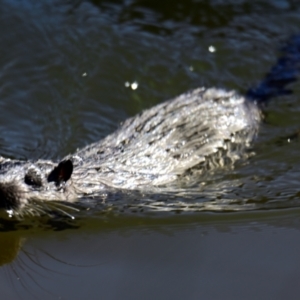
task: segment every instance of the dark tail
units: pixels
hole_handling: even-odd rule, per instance
[[[282,56],[278,59],[277,63],[273,66],[269,73],[267,73],[263,81],[255,88],[251,88],[247,91],[246,96],[259,104],[267,102],[271,98],[276,96],[283,95],[291,94],[293,92],[285,87],[290,83],[296,81],[298,76],[300,72],[300,35],[298,35],[290,38],[290,39],[282,49]]]

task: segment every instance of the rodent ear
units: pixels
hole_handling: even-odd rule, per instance
[[[66,160],[62,161],[52,170],[48,176],[48,182],[52,182],[52,181],[56,182],[56,185],[59,185],[60,183],[68,181],[71,177],[73,170],[73,164],[71,160]]]

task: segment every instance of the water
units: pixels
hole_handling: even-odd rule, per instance
[[[220,170],[204,177],[202,186],[178,195],[146,195],[138,193],[114,195],[114,204],[108,211],[100,201],[81,206],[75,220],[50,220],[46,217],[2,224],[0,238],[0,279],[1,293],[7,299],[61,299],[101,298],[106,299],[298,299],[299,287],[298,255],[300,246],[299,231],[299,139],[288,140],[298,129],[300,89],[297,81],[291,87],[295,94],[274,99],[265,110],[266,117],[252,150],[254,155],[246,161],[240,161],[234,169]],[[300,6],[296,1],[163,1],[54,1],[7,1],[1,1],[0,18],[0,131],[0,155],[20,159],[57,159],[105,136],[117,128],[120,122],[144,109],[198,86],[214,86],[237,90],[242,93],[259,82],[277,59],[280,46],[293,34],[299,34]]]

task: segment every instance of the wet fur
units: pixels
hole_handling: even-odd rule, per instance
[[[300,37],[294,37],[288,42],[283,55],[258,87],[248,91],[244,97],[234,91],[212,88],[199,88],[149,109],[136,116],[125,121],[118,130],[100,141],[90,145],[66,157],[57,163],[45,160],[23,162],[0,157],[0,208],[6,210],[10,215],[37,214],[43,213],[53,206],[49,200],[72,202],[80,198],[91,197],[104,194],[110,189],[133,190],[150,190],[154,187],[170,186],[176,190],[176,179],[199,177],[201,173],[216,168],[234,164],[236,160],[246,156],[246,150],[258,133],[261,116],[260,106],[273,96],[289,93],[285,88],[286,84],[294,81],[299,70]],[[61,203],[61,211],[67,214],[65,207]],[[58,204],[55,209],[60,210]]]

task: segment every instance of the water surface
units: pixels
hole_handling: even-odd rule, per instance
[[[145,299],[298,299],[299,207],[299,141],[286,138],[298,131],[300,88],[297,82],[290,86],[295,94],[275,99],[266,108],[266,117],[252,150],[254,155],[248,160],[239,162],[233,169],[219,170],[203,177],[203,184],[190,191],[171,196],[154,193],[149,195],[138,193],[115,195],[113,208],[108,211],[98,202],[82,206],[75,219],[52,220],[40,218],[2,224],[1,243],[1,291],[5,298],[32,299],[33,295],[37,298],[50,299],[62,298]],[[0,66],[0,156],[22,159],[58,159],[111,133],[125,119],[145,109],[193,88],[201,86],[214,86],[237,90],[242,93],[259,82],[277,59],[281,45],[293,34],[299,34],[300,18],[300,5],[295,1],[163,1],[62,1],[48,0],[43,2],[3,0],[0,11],[0,41],[1,45]]]

